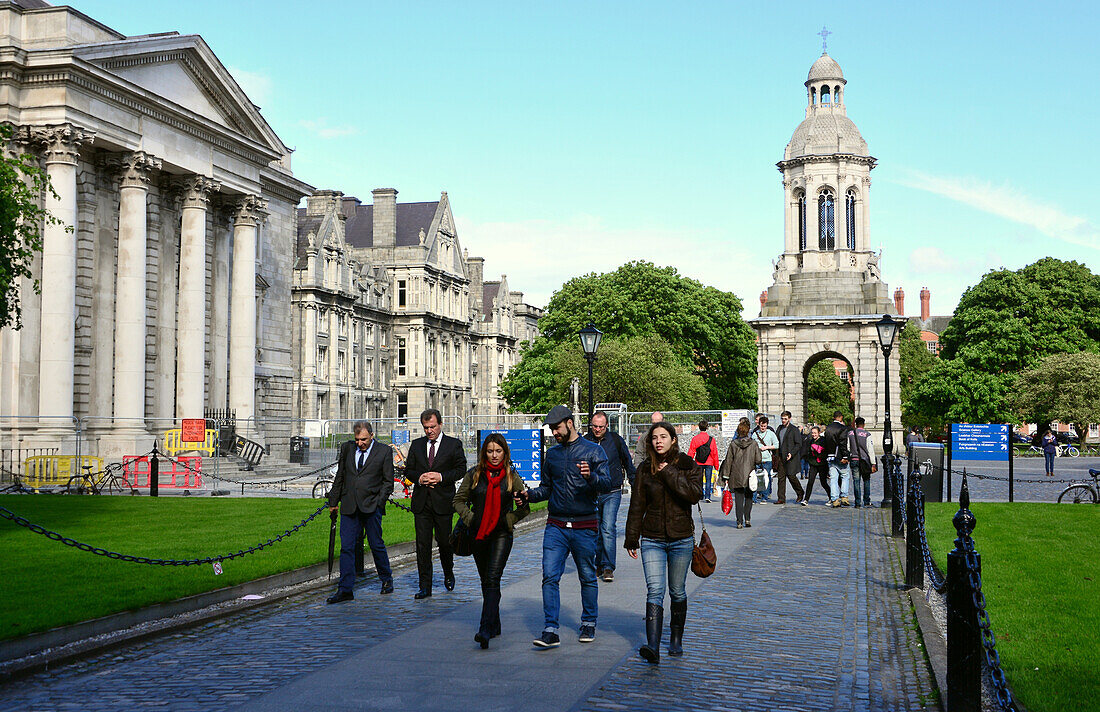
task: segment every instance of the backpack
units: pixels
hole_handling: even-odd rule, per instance
[[[706,443],[697,448],[694,458],[697,464],[705,464],[710,457],[713,437],[710,437]]]

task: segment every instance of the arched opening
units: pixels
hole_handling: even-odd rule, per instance
[[[817,93],[815,87],[811,87],[810,92],[810,97],[811,105],[817,105]]]
[[[846,193],[846,240],[848,249],[852,250],[856,250],[856,205],[857,201],[855,189],[849,189]]]
[[[799,241],[799,252],[807,250],[807,227],[806,200],[805,191],[799,190],[795,192],[796,211],[795,218],[797,222]]]
[[[825,188],[819,195],[818,207],[819,241],[819,251],[835,250],[835,197],[831,189]]]
[[[841,90],[840,85],[836,85],[833,89],[833,95],[834,103],[837,104],[841,103]]]
[[[854,370],[850,361],[841,354],[831,351],[824,351],[816,354],[807,361],[803,369],[803,400],[804,406],[803,421],[808,427],[815,424],[824,426],[833,421],[833,412],[840,411],[846,419],[853,417],[855,410],[854,396],[855,392]]]
[[[831,103],[830,87],[828,85],[824,85],[821,89],[821,104],[825,105]]]

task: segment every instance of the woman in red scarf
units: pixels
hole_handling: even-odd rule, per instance
[[[480,576],[483,596],[483,605],[479,629],[474,638],[484,650],[488,648],[489,640],[501,634],[499,606],[501,596],[499,583],[513,544],[513,525],[531,511],[521,495],[526,489],[524,482],[511,466],[509,448],[504,435],[493,433],[487,436],[482,445],[477,465],[471,468],[464,477],[453,501],[454,508],[473,535],[472,554]]]

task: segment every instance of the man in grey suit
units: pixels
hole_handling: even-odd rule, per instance
[[[355,561],[355,549],[362,545],[360,537],[364,532],[371,550],[377,573],[382,583],[381,594],[393,593],[392,571],[382,536],[381,518],[385,513],[385,503],[394,490],[393,454],[389,445],[374,441],[373,427],[367,421],[358,421],[353,425],[354,439],[341,445],[337,462],[337,473],[328,497],[330,511],[340,510],[340,577],[337,590],[326,602],[331,604],[353,599],[353,586],[356,578]]]

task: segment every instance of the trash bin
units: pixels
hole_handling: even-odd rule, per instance
[[[308,464],[309,460],[309,437],[295,436],[290,438],[290,446],[289,463]]]
[[[932,463],[931,471],[921,477],[921,486],[925,501],[939,502],[943,501],[944,485],[944,445],[940,443],[914,442],[909,447],[909,455],[911,468],[917,468],[929,461]]]
[[[220,455],[224,457],[230,455],[236,436],[235,425],[224,423],[218,427],[218,448]]]

